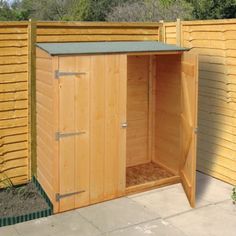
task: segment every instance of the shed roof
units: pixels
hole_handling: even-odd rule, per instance
[[[183,51],[189,50],[189,49],[163,43],[156,41],[120,41],[118,42],[83,42],[61,43],[38,43],[37,46],[42,49],[48,53],[52,55],[85,54],[91,54],[112,53],[119,53],[142,52],[160,52]]]

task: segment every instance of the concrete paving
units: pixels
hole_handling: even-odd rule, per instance
[[[144,235],[173,236],[225,236],[236,236],[236,205],[233,205],[230,197],[232,190],[232,186],[223,182],[197,172],[197,207],[194,209],[190,208],[185,194],[180,184],[173,185],[142,193],[98,204],[72,211],[11,226],[0,228],[0,236],[103,236],[140,236]]]

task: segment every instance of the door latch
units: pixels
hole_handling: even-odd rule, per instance
[[[55,78],[58,79],[62,76],[74,76],[72,75],[77,76],[82,75],[88,73],[86,72],[62,72],[58,70],[56,70],[55,73]]]
[[[60,132],[56,132],[55,134],[55,138],[58,142],[61,138],[63,138],[71,136],[79,135],[87,133],[84,131],[79,131],[77,132],[66,132],[64,133]]]

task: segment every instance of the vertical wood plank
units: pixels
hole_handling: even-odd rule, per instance
[[[182,35],[181,28],[181,20],[179,19],[177,19],[176,24],[176,44],[179,46],[181,46],[181,33]]]
[[[149,113],[148,133],[149,131],[148,138],[148,152],[150,162],[155,160],[155,125],[156,105],[156,67],[157,61],[156,56],[150,56],[150,64],[149,87]]]
[[[76,109],[75,100],[75,80],[74,76],[61,76],[59,83],[59,117],[60,121],[59,130],[61,132],[75,132],[75,107]],[[60,180],[60,194],[65,194],[74,192],[75,188],[75,136],[70,136],[60,139],[60,165],[59,169],[60,175],[59,182]],[[74,57],[59,57],[59,70],[64,71],[70,72],[74,72],[76,68],[76,62]],[[75,195],[60,199],[60,211],[64,211],[66,210],[73,209],[75,204]]]
[[[120,123],[127,122],[127,55],[120,55],[120,67],[119,71],[120,75],[119,82],[119,119]],[[119,175],[118,189],[118,193],[122,195],[123,194],[125,193],[126,183],[126,147],[127,133],[127,129],[119,129],[119,146],[120,144],[119,151],[119,165],[118,163],[119,168],[119,172],[118,177]]]
[[[58,130],[59,132],[59,80],[55,78],[55,74],[53,74],[52,80],[53,88],[53,92],[52,90],[53,96],[53,131],[54,135]],[[53,174],[53,182],[54,194],[59,193],[60,191],[59,180],[60,182],[59,173],[60,164],[59,155],[59,143],[58,141],[54,139],[53,152],[54,173]],[[56,56],[52,59],[53,70],[52,68],[52,73],[54,73],[54,71],[59,69],[59,58],[60,57]],[[53,203],[53,207],[54,213],[59,212],[59,202],[58,202],[54,199]]]
[[[91,93],[90,97],[91,105],[91,111],[90,126],[91,128],[90,145],[90,203],[95,203],[104,200],[104,167],[105,145],[105,125],[104,121],[105,115],[105,62],[104,64],[105,56],[103,55],[97,55],[91,57],[91,83],[90,87]]]
[[[149,56],[149,70],[148,87],[148,145],[147,152],[148,160],[151,161],[152,159],[153,139],[153,134],[152,136],[153,130],[153,119],[152,112],[154,108],[153,105],[153,56]]]
[[[84,131],[85,133],[75,137],[75,192],[84,191],[82,193],[75,195],[75,208],[90,204],[89,203],[89,168],[90,163],[89,156],[89,139],[90,135],[89,122],[90,109],[89,102],[90,91],[89,87],[90,83],[90,56],[75,56],[76,64],[76,72],[85,72],[85,74],[82,74],[75,79],[75,131]]]
[[[120,55],[106,55],[105,58],[106,69],[105,78],[105,141],[105,155],[104,184],[104,199],[110,199],[122,195],[123,191],[119,188],[119,181],[124,181],[124,173],[120,176],[120,170],[126,167],[122,164],[125,160],[125,155],[119,155],[120,143],[123,141],[119,138],[121,126],[120,115],[120,108],[119,104],[120,94],[124,88],[123,85],[120,89],[121,70],[120,59]],[[122,180],[119,179],[122,178]]]
[[[160,23],[158,37],[159,35],[159,41],[161,42],[165,42],[165,27],[164,22],[165,21],[161,20],[158,22]]]
[[[29,96],[28,101],[29,105],[28,106],[28,127],[29,131],[28,140],[29,169],[29,173],[28,175],[30,179],[34,174],[36,177],[37,173],[37,167],[36,146],[36,45],[35,47],[36,41],[36,21],[32,20],[30,20],[28,26],[28,92]]]

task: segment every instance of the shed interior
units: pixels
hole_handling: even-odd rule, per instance
[[[131,192],[136,191],[172,181],[174,182],[178,180],[179,173],[178,173],[180,157],[180,145],[179,140],[180,130],[180,68],[181,54],[168,54],[164,55],[132,55],[127,57],[127,130],[126,153],[126,186],[127,192]]]

